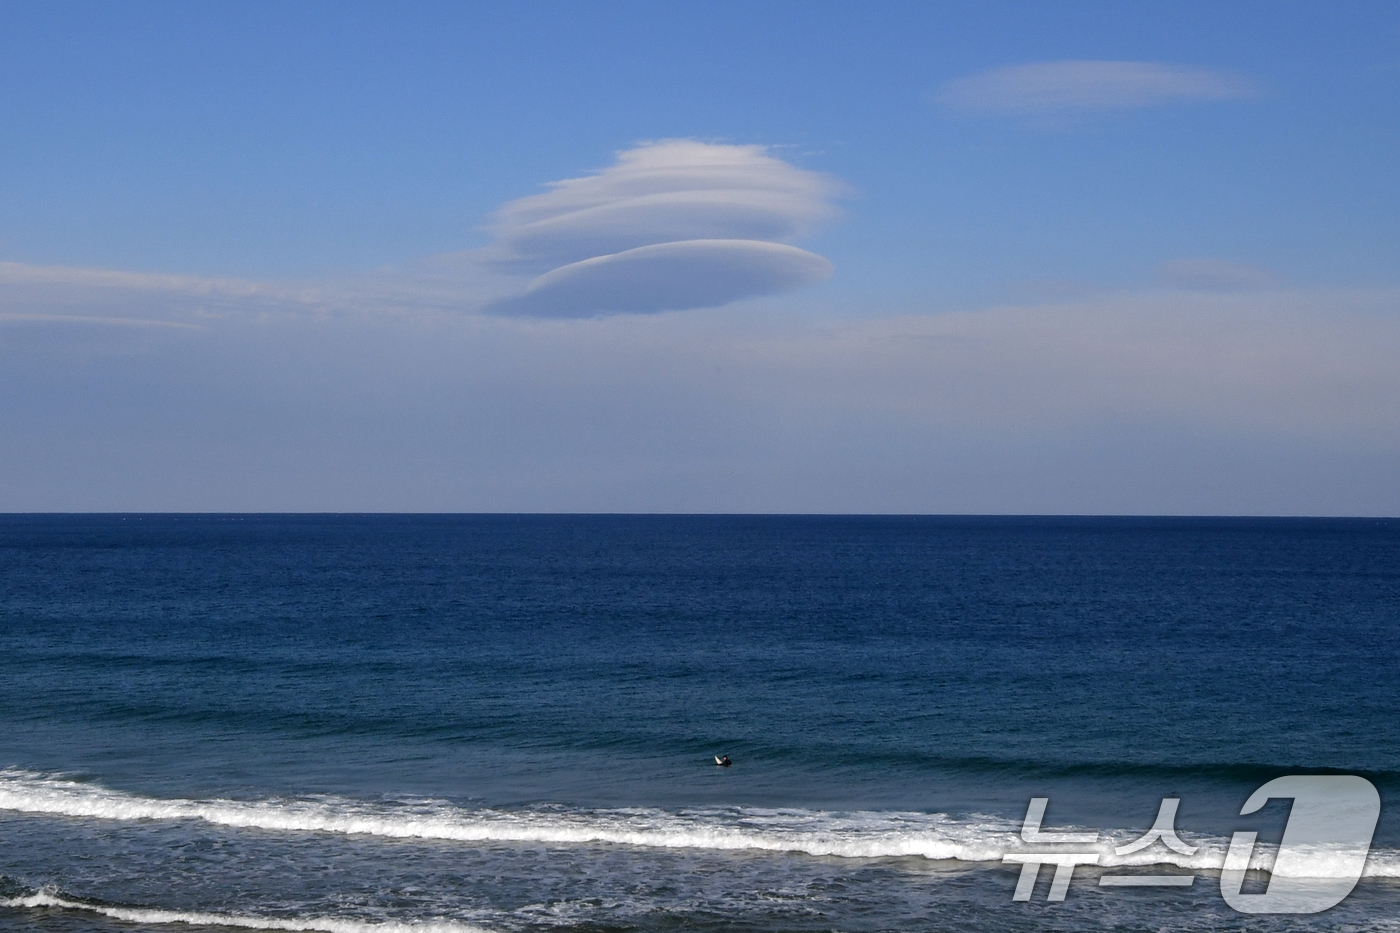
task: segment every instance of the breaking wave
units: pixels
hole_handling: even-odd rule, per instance
[[[199,821],[218,826],[288,833],[306,832],[490,844],[525,843],[554,845],[607,844],[658,848],[800,853],[811,856],[867,859],[912,857],[949,862],[1001,862],[1004,855],[1028,850],[1018,837],[1019,823],[992,816],[951,817],[945,814],[898,811],[829,811],[743,807],[719,807],[666,810],[651,808],[581,809],[558,806],[507,810],[463,807],[439,800],[408,799],[369,802],[330,797],[255,800],[152,798],[24,771],[0,771],[0,810],[118,821]],[[1188,837],[1197,850],[1189,856],[1167,851],[1158,845],[1121,857],[1112,851],[1138,834],[1123,830],[1104,830],[1098,843],[1073,848],[1098,854],[1100,867],[1170,865],[1190,869],[1220,870],[1229,841],[1219,837]],[[1375,877],[1400,877],[1400,852],[1373,849],[1365,874]],[[1319,852],[1308,864],[1315,877],[1331,877],[1329,853]]]
[[[179,924],[284,931],[319,931],[323,933],[489,933],[481,927],[446,921],[400,922],[376,922],[327,917],[283,918],[236,914],[111,906],[70,899],[49,891],[40,892],[11,898],[0,898],[0,907],[17,908],[54,908],[95,913],[120,921],[150,925]]]

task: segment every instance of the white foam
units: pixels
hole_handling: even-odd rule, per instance
[[[336,799],[240,801],[147,798],[22,772],[0,772],[0,809],[111,820],[197,820],[221,826],[297,832],[321,832],[483,843],[512,842],[555,844],[609,843],[647,847],[769,851],[856,858],[916,856],[937,860],[999,860],[1012,831],[977,832],[987,827],[934,814],[882,812],[839,814],[800,810],[731,809],[672,812],[650,809],[604,810],[541,809],[512,812],[467,809],[432,801],[374,804]]]
[[[321,931],[325,933],[488,933],[485,928],[446,921],[404,922],[377,922],[325,917],[289,918],[263,917],[248,915],[105,906],[66,899],[53,893],[41,891],[30,895],[0,900],[0,907],[19,908],[58,908],[95,913],[121,921],[152,925],[177,924],[232,927],[259,930],[300,931]]]
[[[1019,825],[1008,820],[982,816],[954,819],[943,814],[891,811],[834,812],[796,809],[718,808],[681,810],[639,809],[590,810],[543,808],[515,811],[464,808],[440,801],[368,802],[331,798],[244,801],[149,798],[21,771],[0,771],[0,810],[111,820],[202,821],[213,825],[283,832],[310,832],[479,843],[527,843],[559,845],[602,843],[644,847],[804,853],[808,855],[850,858],[918,857],[933,861],[1000,862],[1005,854],[1027,850],[1018,837]],[[1112,851],[1138,834],[1108,829],[1096,845],[1075,848],[1098,853],[1104,867],[1170,865],[1188,869],[1220,870],[1229,840],[1220,837],[1192,838],[1198,851],[1186,857],[1157,846],[1121,857]],[[1365,874],[1375,877],[1400,877],[1400,854],[1392,850],[1373,851]],[[1308,862],[1314,877],[1328,877],[1333,860],[1324,851]],[[1336,873],[1346,874],[1339,860]]]

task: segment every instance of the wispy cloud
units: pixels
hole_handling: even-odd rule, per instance
[[[828,260],[787,244],[836,215],[830,200],[842,190],[832,178],[788,164],[760,146],[721,145],[688,140],[667,140],[620,152],[614,165],[595,174],[553,183],[548,192],[511,202],[497,212],[490,228],[499,243],[491,258],[499,266],[541,273],[521,293],[490,304],[490,311],[580,318],[610,312],[640,313],[717,306],[742,298],[783,291],[823,279],[832,271]]]
[[[1214,259],[1197,259],[1166,260],[1156,267],[1157,276],[1167,284],[1178,287],[1203,291],[1233,291],[1259,289],[1275,284],[1277,278],[1269,270],[1251,264]]]
[[[253,313],[285,313],[292,309],[306,311],[321,308],[325,300],[322,289],[231,278],[137,272],[0,262],[0,320],[36,322],[49,319],[91,323],[185,326],[195,321],[229,314],[243,316]]]
[[[1023,64],[993,69],[944,83],[933,96],[938,102],[958,110],[1011,115],[1068,114],[1150,107],[1181,101],[1222,101],[1254,97],[1260,92],[1257,84],[1245,76],[1209,68],[1152,62],[1088,60],[1073,60]]]

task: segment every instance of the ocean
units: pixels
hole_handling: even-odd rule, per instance
[[[1400,520],[1352,519],[432,515],[102,515],[0,515],[0,931],[322,930],[328,933],[618,931],[1400,930]],[[1242,816],[1253,791],[1286,775],[1357,775],[1380,793],[1381,809],[1362,877],[1338,904],[1316,913],[1243,913],[1222,896],[1222,867],[1234,832],[1258,833],[1241,892],[1262,897],[1287,880],[1269,871],[1296,803],[1279,797]],[[1042,831],[1087,835],[1059,899],[1047,864],[1021,900],[1023,824],[1034,799],[1044,806]],[[1165,799],[1177,801],[1171,840],[1117,854],[1152,828]]]

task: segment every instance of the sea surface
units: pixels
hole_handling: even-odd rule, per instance
[[[0,931],[322,930],[328,933],[622,931],[1400,930],[1400,520],[1325,519],[620,516],[0,515]],[[1290,809],[1286,798],[1241,817],[1243,801],[1267,780],[1290,774],[1359,774],[1378,788],[1383,806],[1363,878],[1340,905],[1309,916],[1239,914],[1220,895],[1220,868],[1233,831],[1259,833],[1247,890],[1262,891]],[[1077,867],[1062,901],[1050,900],[1052,867],[1042,869],[1030,900],[1012,900],[1022,868],[1002,857],[1032,848],[1018,835],[1032,798],[1047,799],[1042,829],[1091,835],[1098,864]],[[1159,843],[1125,856],[1113,850],[1146,834],[1164,798],[1180,801],[1174,824],[1186,855]],[[1104,874],[1191,875],[1173,887],[1100,886]]]

